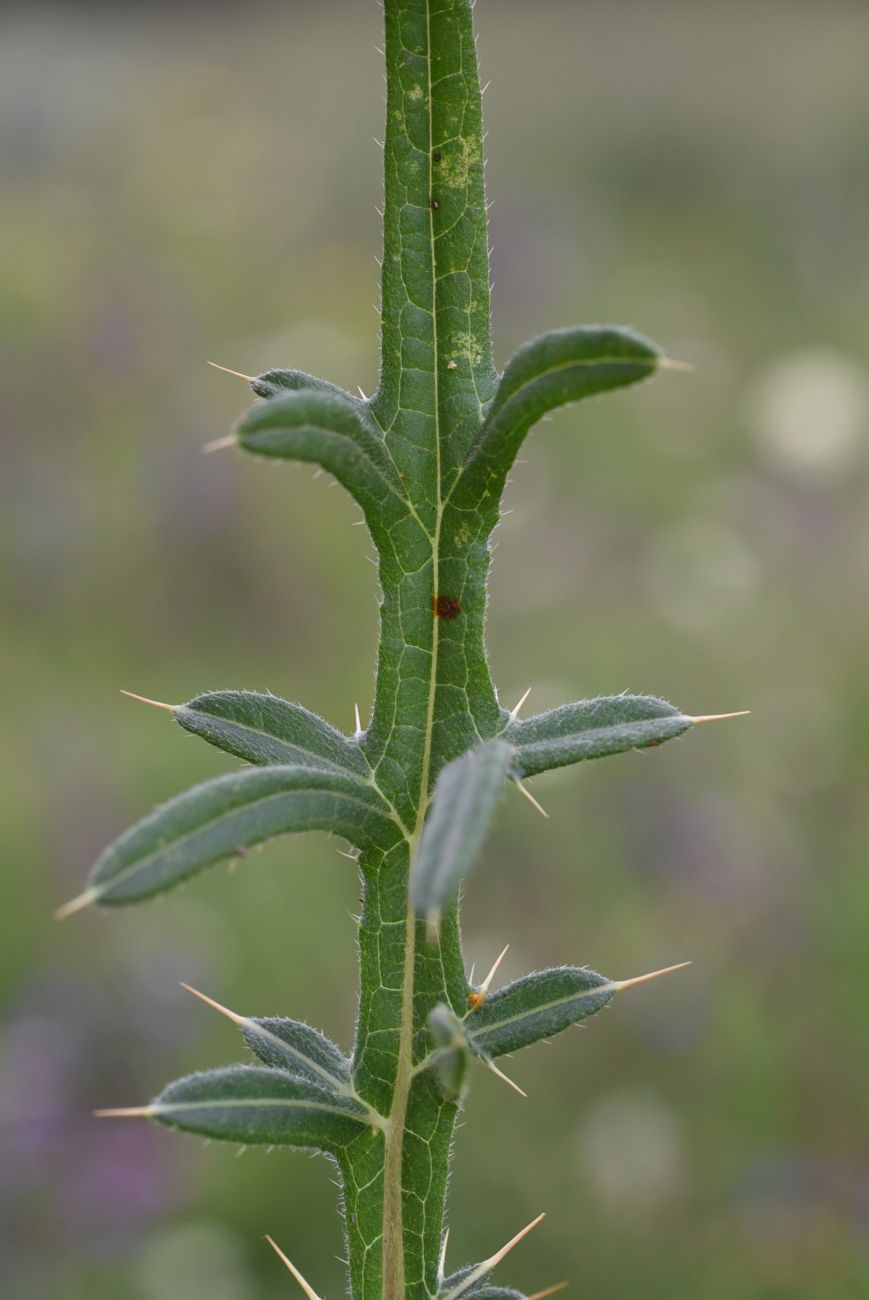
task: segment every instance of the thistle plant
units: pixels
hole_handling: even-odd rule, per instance
[[[145,1116],[172,1128],[237,1144],[263,1144],[321,1151],[339,1167],[351,1294],[355,1299],[517,1300],[518,1293],[491,1283],[493,1268],[534,1223],[485,1261],[452,1271],[446,1265],[445,1204],[454,1127],[473,1068],[501,1071],[498,1060],[593,1016],[634,980],[614,980],[580,965],[541,970],[495,989],[495,970],[477,987],[467,978],[459,930],[459,892],[480,850],[504,789],[561,766],[662,744],[702,722],[657,697],[622,695],[574,702],[527,719],[502,707],[490,677],[484,641],[489,544],[509,471],[530,427],[552,408],[644,380],[668,363],[656,345],[629,329],[597,325],[555,330],[523,346],[500,375],[493,365],[480,89],[470,0],[385,0],[387,96],[381,367],[379,389],[370,400],[293,369],[271,370],[248,380],[257,399],[225,442],[258,456],[315,463],[335,477],[359,504],[378,556],[380,596],[379,647],[373,713],[348,736],[299,704],[247,691],[215,691],[166,709],[179,726],[247,764],[175,797],[120,836],[98,859],[85,892],[62,913],[90,904],[111,908],[148,899],[281,834],[321,829],[346,839],[361,876],[364,898],[358,927],[360,976],[355,1041],[349,1056],[317,1030],[295,1019],[239,1015],[198,994],[234,1023],[254,1061],[194,1074],[169,1084],[151,1104],[111,1115]],[[316,1294],[285,1255],[280,1255],[310,1298]]]

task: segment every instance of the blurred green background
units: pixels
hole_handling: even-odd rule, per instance
[[[693,969],[625,997],[598,1022],[511,1063],[528,1101],[477,1075],[460,1135],[451,1203],[451,1263],[486,1255],[543,1208],[549,1217],[499,1276],[530,1291],[566,1277],[587,1300],[835,1300],[869,1295],[869,887],[866,882],[869,383],[866,358],[869,293],[869,6],[860,1],[481,0],[477,8],[487,113],[497,360],[542,328],[601,318],[636,325],[697,369],[561,414],[529,441],[497,537],[488,643],[505,703],[534,686],[528,709],[624,688],[663,694],[693,714],[751,707],[752,718],[699,732],[657,753],[635,754],[534,782],[551,821],[511,797],[466,897],[466,952],[480,970],[508,940],[507,978],[549,961],[589,963],[618,978],[691,957]],[[260,1239],[270,1231],[327,1297],[344,1293],[339,1225],[326,1162],[211,1147],[139,1124],[94,1122],[91,1107],[140,1103],[177,1074],[238,1058],[235,1035],[177,987],[183,978],[241,1011],[303,1016],[348,1044],[355,1002],[353,869],[322,836],[282,841],[229,874],[215,870],[158,906],[54,924],[51,908],[77,891],[96,852],[135,816],[229,762],[117,693],[121,687],[175,702],[204,689],[244,685],[296,697],[347,729],[372,696],[376,580],[354,506],[310,470],[200,454],[248,401],[244,385],[205,366],[208,358],[247,372],[287,363],[370,392],[375,384],[382,82],[376,4],[289,1],[280,5],[4,5],[0,19],[0,359],[3,778],[0,788],[0,1072],[2,1294],[12,1300],[277,1300],[293,1287]]]

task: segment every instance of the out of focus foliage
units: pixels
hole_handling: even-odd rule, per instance
[[[686,0],[499,1],[485,28],[498,357],[544,325],[600,318],[631,322],[698,367],[695,373],[561,415],[526,447],[516,508],[498,531],[489,640],[496,677],[541,709],[566,697],[654,687],[696,714],[751,706],[755,714],[702,749],[673,745],[651,765],[640,753],[549,781],[545,825],[522,800],[510,801],[467,908],[466,948],[480,970],[510,940],[505,979],[545,959],[604,966],[617,977],[691,957],[693,971],[624,1002],[584,1033],[514,1067],[527,1103],[483,1077],[471,1097],[452,1203],[452,1250],[478,1258],[543,1207],[549,1227],[516,1257],[515,1282],[531,1289],[564,1276],[600,1300],[855,1300],[869,1291],[869,970],[866,806],[869,612],[869,377],[867,353],[869,158],[868,8],[856,2],[695,5]],[[4,776],[1,786],[0,1268],[9,1300],[261,1300],[286,1294],[286,1278],[257,1237],[277,1233],[301,1267],[341,1251],[325,1165],[187,1146],[148,1127],[97,1125],[89,1108],[146,1100],[167,1076],[225,1059],[228,1031],[177,988],[183,978],[237,1008],[303,1014],[345,1040],[352,1018],[351,876],[326,840],[283,843],[241,864],[258,888],[216,875],[144,914],[49,921],[102,844],[154,801],[227,764],[116,694],[122,686],[174,702],[233,682],[303,698],[346,729],[370,697],[376,594],[347,499],[307,472],[199,453],[248,400],[244,386],[205,367],[207,357],[247,372],[286,362],[369,392],[375,381],[379,156],[382,104],[377,6],[294,2],[276,6],[6,6],[0,18],[0,495]],[[311,137],[309,107],[326,85],[335,110]]]

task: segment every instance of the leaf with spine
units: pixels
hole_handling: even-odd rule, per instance
[[[693,720],[665,701],[653,697],[620,695],[609,697],[600,697],[565,705],[527,719],[511,721],[504,734],[516,751],[516,765],[520,776],[529,776],[562,766],[637,749],[653,747],[683,734],[692,726]]]
[[[267,1144],[334,1152],[348,1145],[370,1126],[370,1113],[361,1103],[314,1085],[311,1081],[278,1069],[244,1065],[238,1065],[190,1075],[167,1086],[145,1113],[162,1124],[191,1133],[244,1145]]]
[[[337,1046],[320,1031],[302,1022],[282,1017],[253,1017],[240,1019],[240,1027],[243,1039],[250,1050],[266,1065],[300,1075],[322,1086],[330,1087],[339,1092],[345,1091],[351,1083],[351,1064]]]
[[[205,739],[208,743],[256,766],[298,764],[336,769],[364,777],[368,774],[367,765],[357,745],[320,717],[301,706],[271,695],[247,691],[217,691],[203,694],[173,709],[173,716],[182,728]]]
[[[143,900],[181,883],[203,868],[226,859],[241,856],[245,850],[283,834],[319,829],[335,832],[361,848],[388,848],[395,841],[398,829],[384,800],[368,783],[347,774],[301,766],[286,765],[246,770],[212,779],[167,802],[127,831],[105,850],[94,867],[84,899],[104,905],[124,904]]]
[[[328,381],[298,370],[279,368],[274,368],[250,379],[251,388],[258,397],[268,399],[290,392],[302,390],[324,392],[336,395],[361,409],[363,405],[359,400],[345,390]]]
[[[347,396],[324,389],[299,389],[257,404],[249,410],[236,427],[236,440],[242,448],[259,456],[316,463],[333,475],[362,507],[373,533],[379,533],[382,526],[397,522],[409,513],[401,485],[384,444],[382,435],[368,418],[365,407]]]
[[[514,754],[513,747],[502,739],[494,739],[477,746],[446,765],[438,776],[431,805],[411,871],[410,889],[413,906],[420,917],[435,918],[445,904],[454,897],[473,864],[487,832],[502,785],[510,769]]]
[[[457,497],[465,501],[475,493],[489,497],[497,504],[509,471],[526,434],[543,415],[557,407],[619,387],[633,384],[652,375],[660,364],[661,352],[650,340],[630,330],[613,326],[582,326],[552,331],[525,344],[514,356],[501,376],[494,399],[471,447],[456,488]]]
[[[499,990],[488,998],[479,1009],[469,1012],[464,1021],[464,1028],[470,1047],[482,1056],[494,1058],[551,1037],[597,1013],[609,1004],[619,985],[590,969],[566,966],[539,971],[521,978]]]

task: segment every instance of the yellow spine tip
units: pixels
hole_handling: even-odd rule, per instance
[[[612,986],[618,991],[646,983],[692,965],[692,961],[686,961],[622,981],[615,981]]]
[[[147,1106],[145,1107],[119,1108],[109,1109],[100,1109],[93,1111],[94,1117],[101,1118],[147,1118],[152,1117],[157,1113],[153,1107]]]
[[[687,373],[691,373],[695,372],[696,368],[692,363],[663,356],[658,359],[658,368],[668,370]]]
[[[226,436],[212,441],[204,445],[202,450],[204,454],[209,454],[238,444],[234,433]]]
[[[705,715],[689,717],[691,724],[696,725],[747,716],[751,715],[751,710],[744,710],[740,711],[719,714],[715,715]]]
[[[126,697],[164,711],[174,713],[180,706],[159,701],[122,689],[119,692]]]
[[[240,1025],[244,1023],[244,1018],[181,980],[181,987],[183,988],[206,1005],[217,1011],[235,1024]]]
[[[206,363],[213,368],[227,374],[240,379],[248,383],[252,383],[255,377],[247,375],[232,369],[226,367],[212,361]]]
[[[56,909],[53,915],[55,920],[63,920],[88,907],[94,903],[99,896],[98,891],[90,888]]]

